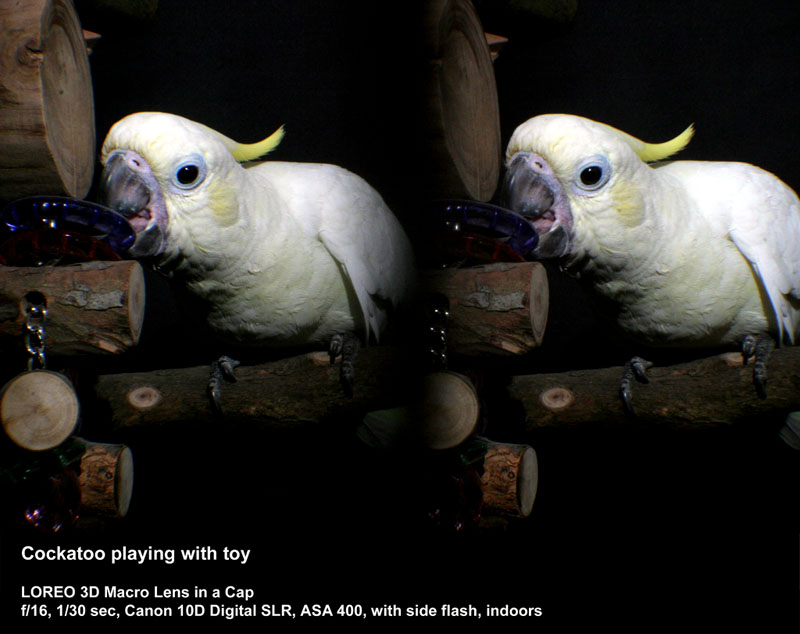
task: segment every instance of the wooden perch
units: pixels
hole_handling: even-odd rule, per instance
[[[47,352],[54,355],[115,354],[131,349],[138,343],[143,323],[145,304],[145,284],[141,265],[134,261],[95,262],[64,266],[26,267],[0,267],[0,345],[6,349],[21,346],[26,310],[32,292],[44,296],[48,313],[45,327]]]
[[[15,2],[0,2],[0,104],[0,201],[8,201],[27,196],[51,194],[83,198],[88,192],[92,182],[95,160],[95,133],[93,93],[86,44],[72,0],[20,0]]]
[[[549,302],[548,278],[545,268],[538,262],[492,264],[460,269],[452,268],[428,272],[426,276],[426,290],[443,294],[450,301],[450,314],[447,329],[448,350],[464,356],[475,357],[486,355],[499,356],[517,356],[527,354],[541,345],[547,321]]]
[[[133,486],[133,460],[131,450],[126,445],[95,443],[80,439],[87,446],[80,462],[79,482],[81,493],[81,508],[91,514],[113,517],[123,517],[127,514],[131,499]]]
[[[51,449],[59,445],[70,436],[78,425],[80,409],[78,399],[72,384],[65,376],[59,373],[46,370],[36,370],[20,374],[5,385],[0,396],[0,421],[7,436],[16,444],[24,449],[35,451],[41,451]]]
[[[527,445],[501,443],[480,439],[486,446],[481,483],[484,504],[487,511],[520,517],[527,517],[531,513],[538,487],[538,460],[535,450]]]
[[[257,365],[241,365],[236,370],[236,382],[224,384],[221,401],[223,416],[217,415],[213,410],[206,392],[209,375],[209,366],[135,373],[110,374],[97,376],[92,385],[80,390],[84,406],[116,428],[163,425],[187,422],[193,424],[230,422],[255,423],[276,427],[286,427],[304,424],[318,424],[335,417],[350,417],[359,422],[368,411],[398,406],[408,398],[407,382],[414,379],[412,373],[406,371],[399,354],[389,347],[370,347],[360,351],[356,363],[356,375],[353,397],[348,397],[340,385],[338,364],[331,367],[326,355],[306,354]]]
[[[524,409],[526,428],[531,429],[548,426],[631,422],[664,424],[676,427],[697,428],[735,423],[800,410],[800,347],[774,350],[768,362],[768,399],[757,398],[753,384],[751,366],[743,366],[739,353],[730,353],[666,367],[652,367],[648,371],[649,384],[636,383],[633,388],[633,404],[636,417],[625,415],[619,395],[619,384],[623,371],[622,367],[512,377],[508,389],[509,396],[520,403]]]

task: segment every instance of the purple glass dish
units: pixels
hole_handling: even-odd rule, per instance
[[[477,233],[502,241],[525,260],[531,256],[538,243],[538,235],[533,226],[527,219],[512,211],[492,204],[463,200],[444,200],[434,203],[434,210],[440,220],[440,226],[449,231]]]
[[[67,197],[51,196],[37,196],[17,200],[5,206],[0,213],[0,221],[11,231],[36,231],[48,229],[84,234],[102,242],[120,254],[128,250],[135,240],[135,232],[124,217],[111,209],[92,202]]]

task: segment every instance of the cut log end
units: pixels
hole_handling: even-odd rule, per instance
[[[51,5],[52,9],[43,44],[46,61],[42,66],[42,84],[45,125],[48,132],[48,140],[65,193],[82,199],[89,191],[94,171],[95,136],[93,94],[87,51],[79,21],[71,2],[54,0]]]
[[[81,505],[87,512],[103,516],[124,517],[128,512],[132,496],[133,484],[133,459],[131,450],[125,445],[94,443],[83,441],[86,445],[86,450],[81,460],[81,469],[79,479],[81,494]]]
[[[128,393],[128,403],[137,410],[145,410],[154,407],[160,403],[162,399],[162,393],[157,389],[150,386],[141,386],[133,389]]]
[[[0,82],[0,143],[4,150],[0,162],[0,200],[11,200],[31,195],[54,194],[83,198],[89,191],[94,173],[95,153],[94,101],[87,52],[78,18],[71,0],[25,0],[21,2],[0,4],[0,64],[4,69]]]
[[[575,401],[575,395],[570,389],[558,386],[545,389],[540,395],[540,402],[545,408],[551,411],[555,411],[564,409],[570,406]]]
[[[426,37],[430,61],[429,94],[429,123],[431,131],[435,196],[463,197],[487,202],[494,195],[499,179],[502,152],[500,132],[498,98],[491,55],[484,31],[472,4],[467,0],[439,0],[428,3]]]
[[[128,315],[130,327],[130,339],[135,345],[139,342],[144,322],[146,299],[146,286],[143,268],[139,265],[130,267],[130,274],[127,287],[128,291],[127,295]]]
[[[487,510],[518,517],[526,517],[531,514],[538,487],[538,460],[535,450],[527,445],[497,443],[487,441],[487,449],[484,461],[484,470],[481,480],[485,506]]]
[[[455,372],[443,371],[429,374],[425,377],[422,397],[418,407],[418,426],[423,443],[433,449],[448,449],[459,445],[475,432],[479,421],[480,405],[476,391],[469,379]]]
[[[545,267],[539,263],[530,263],[534,265],[530,267],[530,284],[529,295],[530,317],[531,330],[533,338],[537,345],[541,345],[544,337],[549,313],[550,294],[549,293],[549,283]]]
[[[79,418],[79,402],[73,387],[66,377],[58,373],[46,370],[37,370],[18,375],[6,385],[0,397],[0,419],[7,435],[17,445],[30,451],[42,451],[54,448],[66,440],[76,428]]]

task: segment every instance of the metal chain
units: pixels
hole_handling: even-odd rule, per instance
[[[46,369],[45,340],[46,342],[45,325],[47,314],[47,307],[42,303],[32,303],[26,308],[24,342],[29,355],[28,364],[28,370],[41,369]]]
[[[430,298],[427,306],[428,318],[428,345],[432,370],[445,370],[448,364],[447,351],[447,329],[449,317],[449,301],[445,296],[436,294]]]

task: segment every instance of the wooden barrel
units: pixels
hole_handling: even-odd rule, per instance
[[[0,141],[0,200],[5,202],[31,195],[63,195],[84,198],[91,187],[95,161],[95,131],[93,94],[86,46],[72,0],[0,0]]]
[[[428,68],[428,119],[431,150],[430,185],[433,196],[444,198],[464,198],[485,202],[492,198],[499,182],[502,154],[498,98],[490,51],[483,28],[470,0],[431,0],[427,5],[425,27]]]

